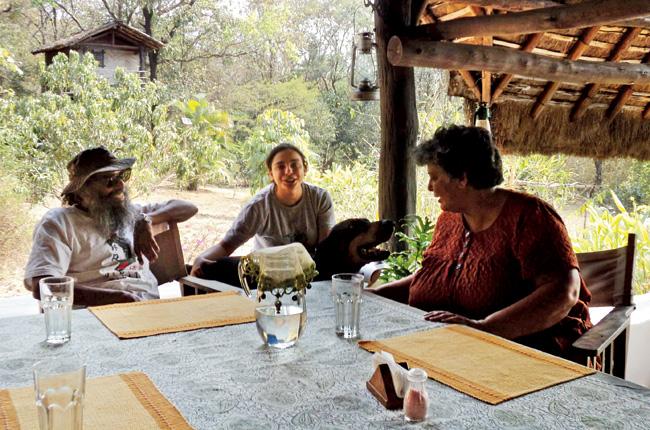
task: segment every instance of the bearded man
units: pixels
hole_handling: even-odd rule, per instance
[[[102,146],[82,151],[68,163],[69,182],[62,192],[64,207],[49,210],[35,228],[31,253],[26,267],[24,283],[36,299],[40,299],[39,280],[47,276],[70,276],[75,278],[74,304],[88,306],[137,301],[158,298],[157,280],[149,269],[149,261],[155,261],[159,248],[153,235],[151,225],[164,222],[182,222],[196,214],[197,208],[192,203],[180,200],[171,200],[161,204],[138,205],[130,202],[125,184],[129,178],[135,158],[118,159]]]

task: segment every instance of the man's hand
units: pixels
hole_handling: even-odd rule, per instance
[[[451,312],[445,311],[433,311],[424,315],[424,319],[428,321],[435,322],[440,322],[450,324],[460,324],[464,325],[480,330],[486,331],[486,330],[481,320],[474,320]]]
[[[143,254],[150,262],[154,262],[158,257],[160,249],[154,237],[151,224],[143,220],[139,220],[135,223],[133,240],[134,246],[134,251],[141,265],[143,262]]]
[[[205,276],[204,269],[208,264],[214,263],[214,261],[199,256],[195,258],[190,275],[192,276],[201,277]]]

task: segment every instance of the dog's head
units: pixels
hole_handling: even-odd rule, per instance
[[[379,249],[375,247],[391,238],[395,225],[391,220],[383,220],[372,222],[366,219],[348,219],[335,225],[329,235],[319,246],[320,259],[326,258],[331,261],[343,260],[348,265],[357,269],[370,262],[384,260],[390,255],[389,251]]]

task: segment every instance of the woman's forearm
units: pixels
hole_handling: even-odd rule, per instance
[[[414,277],[413,274],[404,278],[389,282],[371,290],[369,290],[376,294],[402,303],[408,303],[410,285]]]
[[[566,317],[578,299],[580,288],[580,278],[577,270],[573,269],[562,276],[557,276],[553,278],[541,279],[537,282],[538,286],[531,294],[509,306],[490,315],[478,322],[480,328],[491,333],[510,339],[516,338],[538,332],[553,326]]]

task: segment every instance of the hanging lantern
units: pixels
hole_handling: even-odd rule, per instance
[[[350,82],[352,89],[351,96],[351,100],[356,101],[366,101],[379,100],[379,88],[377,83],[376,50],[376,45],[373,32],[362,32],[357,34],[353,44]]]
[[[490,118],[490,112],[489,107],[486,102],[481,102],[476,110],[474,114],[474,126],[481,127],[485,129],[491,134],[491,129],[489,120]]]

